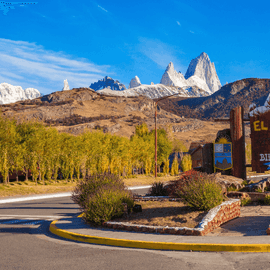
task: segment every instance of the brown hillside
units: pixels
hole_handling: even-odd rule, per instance
[[[66,91],[59,91],[37,99],[17,102],[12,104],[1,105],[0,107],[5,117],[11,117],[21,121],[37,119],[44,122],[46,125],[50,125],[62,132],[68,132],[75,135],[81,133],[85,130],[90,130],[100,129],[104,132],[109,132],[117,135],[129,137],[135,132],[135,126],[145,122],[151,131],[154,127],[154,101],[144,96],[134,97],[123,97],[107,96],[101,95],[88,88],[79,88]],[[171,137],[182,140],[189,147],[190,142],[198,140],[208,142],[213,141],[218,130],[227,128],[229,124],[217,124],[212,122],[193,119],[188,117],[182,118],[165,110],[170,107],[162,109],[158,108],[158,127],[166,128]]]
[[[206,97],[196,98],[190,98],[183,100],[179,100],[178,98],[170,99],[165,100],[160,102],[161,108],[170,108],[170,112],[180,116],[196,118],[201,119],[209,119],[229,117],[230,110],[238,106],[244,106],[245,116],[247,117],[248,110],[250,103],[255,103],[258,105],[263,103],[270,92],[270,79],[264,79],[250,78],[237,81],[223,86],[221,89],[210,96]]]

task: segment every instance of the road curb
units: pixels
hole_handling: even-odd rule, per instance
[[[49,231],[56,235],[66,239],[93,244],[113,246],[120,247],[137,248],[141,249],[164,250],[189,251],[221,252],[270,252],[270,244],[222,244],[200,243],[184,243],[164,242],[142,241],[136,240],[120,239],[101,237],[81,234],[75,233],[57,228],[56,223],[60,220],[54,220],[50,225]]]

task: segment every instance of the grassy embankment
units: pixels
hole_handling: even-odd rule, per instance
[[[74,182],[57,181],[57,183],[46,181],[44,186],[43,181],[41,182],[38,181],[38,185],[31,181],[16,182],[12,182],[7,185],[0,183],[0,198],[14,196],[24,196],[34,194],[38,194],[55,193],[72,191],[76,184],[75,179]],[[139,175],[133,178],[125,178],[123,179],[126,186],[131,186],[150,185],[156,181],[155,177],[143,175]],[[165,177],[163,176],[157,178],[157,181],[165,182],[177,179],[177,176],[169,176]]]

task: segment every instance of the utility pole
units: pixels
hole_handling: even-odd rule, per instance
[[[176,95],[179,95],[179,93],[177,93],[172,95],[171,95],[160,98],[158,100],[154,101],[155,105],[155,178],[157,178],[157,103],[160,101]]]

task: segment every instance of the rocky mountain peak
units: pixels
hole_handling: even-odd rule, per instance
[[[96,91],[99,90],[105,89],[105,88],[113,90],[124,90],[126,89],[125,85],[124,85],[117,80],[115,80],[108,76],[105,76],[105,77],[97,82],[91,84],[90,87],[92,89]]]
[[[134,76],[136,77],[134,78],[130,81],[129,88],[133,88],[141,85],[140,78],[139,80],[138,76]]]
[[[174,66],[172,62],[170,62],[167,67],[165,71],[165,72],[168,71],[172,71],[173,72],[174,70]]]
[[[63,91],[70,90],[69,85],[67,80],[68,79],[64,80],[64,86],[62,90]]]
[[[160,83],[165,85],[174,86],[183,87],[187,86],[187,83],[182,73],[180,72],[178,73],[174,68],[174,66],[172,62],[170,62],[165,71],[165,72],[162,77]]]
[[[217,75],[214,63],[211,63],[209,56],[204,52],[203,52],[196,58],[191,60],[191,61],[185,75],[185,79],[191,81],[193,81],[197,79],[203,80],[206,84],[208,89],[203,89],[209,92],[211,94],[217,91],[221,88],[221,84],[219,79]]]

